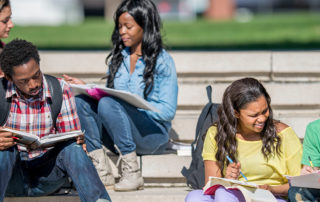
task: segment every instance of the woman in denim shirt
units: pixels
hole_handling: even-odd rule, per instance
[[[159,15],[155,5],[151,0],[125,0],[120,5],[115,14],[115,27],[112,36],[113,48],[108,56],[106,61],[109,67],[107,75],[107,87],[130,92],[141,96],[158,110],[158,112],[149,111],[137,108],[119,99],[110,96],[104,97],[97,101],[85,96],[80,96],[76,98],[78,112],[83,130],[85,130],[87,148],[89,155],[93,160],[102,179],[102,174],[98,169],[103,160],[93,153],[103,152],[102,146],[102,142],[110,149],[114,151],[115,147],[121,158],[121,177],[119,182],[114,187],[116,191],[127,191],[141,189],[143,188],[143,179],[137,161],[137,154],[141,155],[148,154],[158,154],[164,151],[168,142],[168,134],[171,127],[171,121],[175,115],[177,104],[177,97],[178,91],[177,78],[174,61],[168,53],[163,49],[161,35],[160,31],[161,23]],[[71,83],[84,83],[78,79],[71,77],[65,75],[65,79]],[[104,185],[111,185],[115,181],[109,177],[106,181]]]

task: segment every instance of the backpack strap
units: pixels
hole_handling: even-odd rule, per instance
[[[0,78],[0,126],[3,126],[5,123],[8,117],[10,110],[11,103],[11,99],[6,99],[5,95],[6,95],[7,84],[7,80],[4,78]]]
[[[202,112],[203,113],[201,113],[196,126],[196,131],[195,142],[197,141],[199,133],[202,128],[204,122],[206,118],[210,112],[210,110],[212,103],[212,89],[211,85],[208,85],[206,88],[208,99],[209,101],[204,108]]]
[[[208,85],[206,88],[208,100],[209,100],[209,103],[212,103],[212,89],[211,85]]]
[[[60,114],[63,99],[62,94],[62,89],[60,83],[56,77],[49,75],[46,74],[44,75],[48,84],[51,94],[52,98],[49,102],[50,108],[51,108],[51,112],[53,123],[53,125],[56,129],[56,122],[59,112]]]

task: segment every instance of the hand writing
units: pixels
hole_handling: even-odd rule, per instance
[[[307,174],[316,173],[320,170],[319,169],[315,167],[313,168],[310,166],[304,165],[302,169],[301,168],[301,173],[299,174],[303,175]]]
[[[237,180],[240,174],[240,170],[241,166],[239,162],[237,163],[230,163],[227,168],[226,170],[226,174],[225,178],[231,179],[235,179]]]

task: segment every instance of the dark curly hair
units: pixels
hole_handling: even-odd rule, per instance
[[[272,109],[270,105],[271,99],[269,95],[263,85],[257,80],[253,78],[245,78],[233,82],[230,86],[228,86],[224,93],[222,103],[218,110],[218,114],[219,118],[216,124],[218,130],[215,139],[218,148],[215,156],[219,166],[221,170],[221,174],[223,177],[224,164],[228,165],[229,163],[226,159],[227,154],[232,160],[236,161],[237,157],[237,142],[236,137],[238,121],[235,115],[235,111],[240,113],[240,109],[244,109],[248,103],[256,101],[260,96],[264,96],[267,102],[269,111],[269,116],[265,123],[264,128],[260,134],[262,142],[262,147],[261,151],[264,156],[267,160],[276,151],[277,155],[280,155],[281,151],[280,144],[281,146],[281,139],[277,134],[273,118],[273,114]]]
[[[5,75],[11,78],[13,74],[13,67],[22,65],[30,61],[30,59],[34,59],[38,65],[40,61],[40,59],[39,54],[37,48],[32,43],[25,40],[19,39],[14,39],[6,45],[0,55],[0,64],[1,68]]]
[[[111,51],[106,60],[106,64],[109,65],[109,73],[107,76],[107,86],[114,89],[114,82],[115,76],[118,70],[123,59],[121,52],[125,47],[121,39],[118,27],[119,22],[119,18],[123,13],[128,12],[134,19],[139,26],[143,29],[142,50],[142,57],[145,63],[143,78],[145,83],[144,94],[145,99],[151,91],[153,87],[154,81],[154,72],[156,64],[157,58],[163,47],[161,35],[160,30],[162,26],[160,17],[156,7],[151,0],[124,0],[117,9],[115,13],[114,19],[115,25],[112,36],[112,41],[113,47]]]

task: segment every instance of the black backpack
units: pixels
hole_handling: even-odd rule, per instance
[[[62,89],[60,83],[56,77],[48,75],[45,74],[45,77],[52,95],[52,99],[49,102],[50,107],[51,109],[51,113],[53,121],[53,126],[56,127],[56,121],[57,117],[61,110],[62,102],[63,98],[62,97]],[[4,78],[0,78],[0,126],[3,126],[6,122],[10,111],[11,101],[10,99],[6,99],[5,96],[7,85],[7,80]]]
[[[202,157],[202,152],[204,140],[207,131],[209,127],[213,125],[217,121],[218,117],[217,110],[220,105],[212,102],[212,89],[210,85],[206,87],[208,99],[209,101],[202,110],[197,122],[195,139],[191,145],[192,147],[192,160],[189,169],[185,167],[181,170],[182,175],[186,178],[188,186],[194,189],[202,189],[204,186],[205,178],[204,167],[204,163]]]

